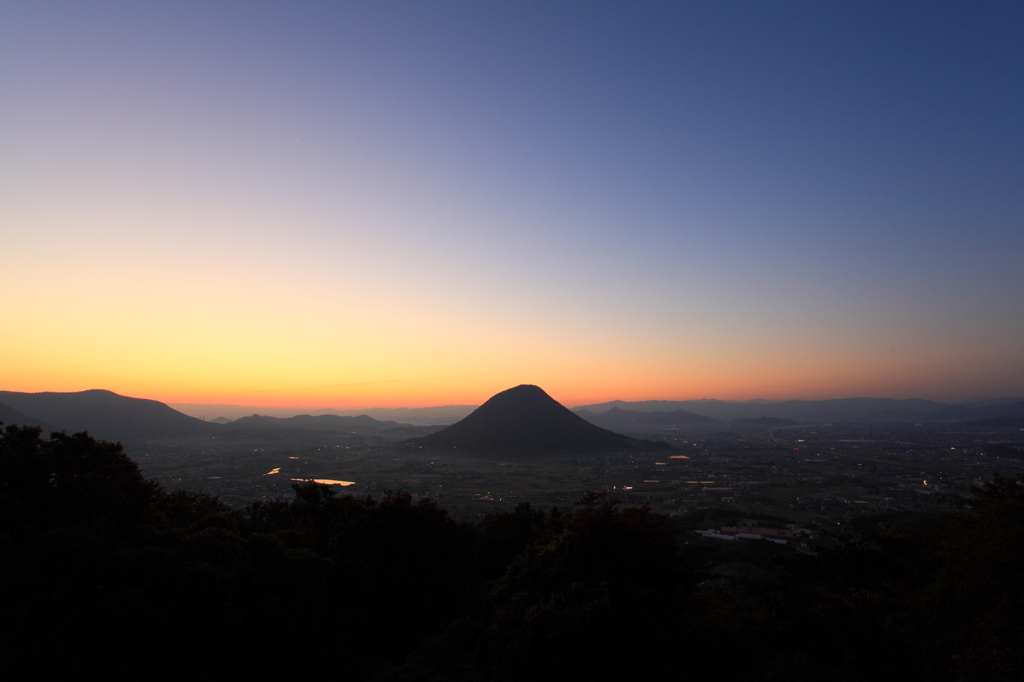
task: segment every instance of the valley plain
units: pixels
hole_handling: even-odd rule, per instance
[[[948,508],[948,499],[992,478],[992,473],[1011,474],[1024,469],[1024,461],[993,452],[993,444],[1019,448],[1024,442],[1024,430],[1012,427],[989,429],[942,424],[871,423],[762,429],[708,426],[670,432],[629,434],[668,441],[674,449],[656,453],[606,453],[521,456],[427,451],[378,436],[331,433],[280,436],[276,434],[152,439],[125,443],[128,453],[141,464],[145,474],[169,490],[182,489],[213,494],[232,507],[241,507],[255,499],[289,498],[294,480],[318,479],[350,482],[344,494],[382,496],[387,490],[403,490],[418,498],[431,498],[462,520],[479,520],[492,513],[508,511],[523,501],[540,508],[572,506],[586,491],[605,491],[626,505],[649,505],[655,513],[678,514],[710,509],[739,518],[773,517],[835,534],[859,517],[896,511],[935,511]]]

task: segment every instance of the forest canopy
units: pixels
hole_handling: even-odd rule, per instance
[[[740,589],[709,585],[704,565],[687,554],[672,520],[641,508],[623,508],[599,493],[589,493],[572,509],[537,510],[525,504],[476,524],[458,522],[433,502],[396,491],[379,498],[344,496],[313,482],[294,484],[294,499],[256,502],[234,512],[210,495],[164,490],[146,478],[118,444],[98,441],[83,433],[42,438],[39,429],[7,426],[0,436],[0,598],[7,669],[44,674],[95,671],[150,675],[312,673],[385,680],[525,680],[575,677],[601,679],[666,673],[708,674],[722,680],[869,679],[883,669],[909,680],[1019,679],[1023,670],[1024,494],[1019,480],[999,477],[936,522],[873,527],[816,556],[787,551],[777,554],[770,576]]]

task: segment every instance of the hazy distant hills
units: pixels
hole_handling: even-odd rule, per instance
[[[444,406],[415,408],[370,408],[346,411],[331,410],[330,413],[342,416],[366,415],[378,420],[396,422],[424,426],[450,425],[464,418],[474,411],[479,406],[473,405],[448,405]]]
[[[50,424],[52,430],[65,430],[69,433],[85,431],[98,438],[116,440],[145,437],[199,435],[212,432],[217,426],[178,412],[158,401],[122,396],[106,390],[88,390],[74,393],[23,393],[0,391],[0,401],[35,422],[41,421]]]
[[[379,421],[367,415],[351,416],[328,415],[299,415],[287,418],[253,415],[225,423],[216,431],[226,437],[237,436],[260,436],[268,434],[282,436],[297,435],[301,433],[338,433],[362,435],[379,435],[394,439],[405,438],[432,433],[441,427],[417,426],[390,421]]]
[[[380,421],[387,421],[420,426],[449,425],[462,419],[478,407],[477,405],[452,405],[416,408],[388,408],[374,407],[355,410],[339,410],[328,408],[312,410],[298,407],[250,406],[228,404],[169,403],[170,407],[191,416],[208,418],[213,422],[223,423],[256,414],[281,418],[288,418],[305,414],[315,416],[327,415],[346,416],[358,416],[365,415]]]
[[[699,424],[719,423],[720,420],[707,416],[698,415],[684,410],[643,412],[624,410],[616,406],[604,412],[598,413],[578,409],[573,412],[593,424],[611,430],[620,430],[641,429],[645,430],[662,429]]]
[[[718,400],[611,402],[577,407],[574,411],[602,414],[616,408],[631,412],[665,412],[681,410],[725,421],[756,419],[767,417],[807,423],[868,421],[980,419],[1002,416],[1013,416],[1009,412],[1020,409],[1020,398],[1006,398],[953,406],[933,401],[918,399],[845,398],[819,401],[794,400],[777,402],[762,400],[735,402]]]
[[[722,420],[707,416],[700,415],[684,410],[646,412],[625,410],[615,406],[605,412],[595,413],[585,409],[575,410],[577,414],[593,424],[609,429],[628,431],[659,431],[696,425],[723,424]],[[783,426],[792,426],[801,423],[796,420],[762,415],[756,418],[741,418],[730,420],[728,424],[736,426],[769,428]]]
[[[561,405],[540,388],[532,385],[521,385],[497,394],[460,422],[427,436],[408,440],[408,444],[431,448],[487,452],[494,451],[507,452],[633,450],[637,451],[669,449],[669,444],[639,440],[610,431],[590,423]]]
[[[280,418],[268,416],[253,415],[225,423],[222,430],[226,432],[244,430],[281,429],[286,430],[293,429],[324,432],[376,432],[386,428],[402,426],[396,422],[382,422],[365,415],[352,417],[331,415],[300,415],[288,418]]]

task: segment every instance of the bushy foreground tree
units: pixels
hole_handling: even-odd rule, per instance
[[[1024,493],[1018,480],[998,477],[953,513],[922,527],[878,527],[816,556],[781,551],[774,575],[747,590],[695,589],[702,574],[681,553],[666,520],[644,508],[620,508],[601,495],[588,494],[573,511],[538,511],[525,504],[476,526],[455,521],[431,502],[395,492],[378,500],[335,495],[328,486],[296,483],[294,501],[257,502],[232,512],[211,495],[165,491],[145,478],[118,445],[96,441],[85,434],[41,436],[38,429],[7,426],[0,436],[0,652],[7,670],[39,676],[99,671],[129,676],[317,674],[368,680],[527,680],[690,676],[732,680],[873,680],[884,674],[910,680],[1014,680],[1024,678]]]
[[[357,679],[401,660],[424,636],[438,631],[469,608],[479,590],[475,556],[477,538],[469,525],[457,523],[429,501],[413,503],[409,495],[396,493],[379,500],[338,497],[326,486],[298,483],[294,502],[254,503],[243,511],[231,512],[214,497],[181,491],[168,494],[146,479],[118,445],[96,441],[84,434],[57,435],[42,441],[38,430],[8,426],[0,437],[0,508],[4,521],[0,537],[0,604],[6,665],[30,672],[104,670],[176,674],[199,671],[223,673],[344,670]]]
[[[660,673],[671,655],[684,601],[696,576],[679,554],[664,518],[652,514],[645,508],[620,510],[602,495],[587,494],[576,513],[543,515],[523,503],[513,514],[495,517],[484,530],[512,540],[505,547],[522,550],[485,594],[477,612],[453,623],[443,635],[427,641],[408,666],[405,675],[413,679],[475,680],[616,679]]]

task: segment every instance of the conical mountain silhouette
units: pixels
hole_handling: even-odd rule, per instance
[[[638,440],[597,427],[573,413],[553,399],[539,387],[531,385],[520,385],[495,395],[460,422],[430,435],[405,441],[409,444],[432,448],[452,448],[485,451],[558,451],[659,450],[671,448],[667,443]]]

